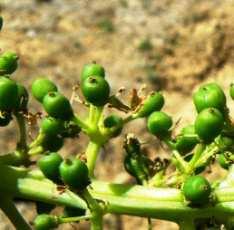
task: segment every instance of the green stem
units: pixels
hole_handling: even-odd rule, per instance
[[[60,224],[65,223],[78,222],[83,220],[87,220],[91,219],[92,216],[90,215],[85,215],[85,216],[69,217],[59,217],[59,220],[58,220]]]
[[[91,230],[102,230],[103,228],[103,213],[102,209],[98,203],[91,195],[87,189],[85,189],[82,193],[83,198],[85,199],[89,208],[91,212],[92,216],[90,220],[91,220]]]
[[[177,150],[173,150],[172,153],[173,151],[173,156],[175,159],[174,164],[175,162],[176,167],[182,172],[185,172],[187,165],[187,163],[179,153]]]
[[[99,151],[101,147],[99,144],[94,142],[90,141],[86,150],[86,154],[85,152],[87,159],[87,167],[88,165],[89,173],[90,177],[94,177],[94,172],[95,166]]]
[[[10,220],[15,227],[16,229],[25,230],[31,230],[31,228],[28,223],[27,223],[23,217],[19,212],[15,206],[11,198],[4,196],[0,195],[0,207],[2,210]]]
[[[15,116],[18,124],[19,130],[19,139],[17,145],[17,149],[21,151],[19,151],[23,160],[28,158],[27,151],[28,148],[27,143],[27,133],[25,119],[22,113],[16,113]]]
[[[76,124],[81,128],[83,132],[87,133],[87,132],[90,128],[81,118],[76,115],[74,115],[74,118],[73,116],[72,121]]]
[[[45,134],[40,130],[38,135],[34,140],[31,144],[30,142],[29,148],[31,149],[39,145],[41,145],[41,144],[45,137]]]

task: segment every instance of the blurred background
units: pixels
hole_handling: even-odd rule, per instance
[[[1,51],[11,50],[16,51],[20,58],[20,67],[14,74],[14,78],[28,87],[37,76],[44,75],[48,76],[58,84],[62,92],[69,98],[72,93],[72,87],[78,82],[82,66],[94,60],[106,68],[107,78],[112,88],[112,92],[116,93],[120,87],[125,86],[126,90],[123,96],[127,98],[132,88],[141,88],[143,84],[147,85],[146,93],[152,90],[161,90],[166,98],[165,111],[172,115],[175,122],[180,119],[178,127],[191,122],[194,117],[195,112],[191,99],[192,92],[202,83],[212,81],[219,83],[227,92],[229,84],[234,80],[234,0],[107,0],[0,0],[0,13],[4,19],[4,25],[0,37],[0,45]],[[131,180],[125,172],[122,164],[123,154],[122,144],[124,139],[120,137],[110,142],[102,152],[98,162],[96,173],[100,179],[119,182]],[[160,154],[166,154],[157,141],[146,133],[144,121],[136,121],[125,129],[123,135],[129,132],[140,134],[141,141],[145,142],[148,154],[154,157]],[[121,217],[110,215],[105,218],[105,229],[111,230],[120,229],[146,229],[146,219],[125,216]],[[6,153],[15,147],[17,135],[14,121],[10,126],[0,130],[0,147],[1,153]],[[87,141],[82,135],[79,140],[68,140],[62,151],[64,155],[73,154],[84,151]],[[33,204],[18,203],[18,207],[29,220],[33,220],[35,213],[35,208]],[[179,229],[175,224],[157,220],[153,221],[154,229]],[[14,229],[3,214],[0,214],[0,230]],[[78,227],[74,225],[64,225],[59,229],[88,229],[88,225],[84,223]],[[31,98],[30,102],[31,112],[41,111],[40,105]],[[209,177],[214,178],[219,174],[223,175],[223,171],[217,166],[217,171],[209,173]],[[79,104],[74,104],[74,108],[82,115],[86,114]],[[228,97],[229,108],[234,111],[233,105]]]

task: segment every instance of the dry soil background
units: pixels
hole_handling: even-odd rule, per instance
[[[147,90],[162,90],[166,98],[165,111],[173,115],[175,121],[181,118],[180,126],[189,122],[193,119],[194,109],[190,99],[193,90],[203,82],[216,81],[227,91],[229,83],[234,80],[234,1],[230,0],[92,0],[53,0],[49,1],[23,0],[0,0],[0,8],[1,14],[4,18],[4,28],[0,35],[0,47],[3,51],[12,49],[20,55],[20,67],[14,75],[15,79],[29,87],[37,75],[47,75],[58,84],[67,97],[71,96],[72,86],[78,82],[82,65],[88,62],[95,61],[105,66],[110,84],[114,94],[121,86],[125,86],[127,91],[134,87],[139,89],[145,82],[148,86]],[[102,153],[97,170],[97,175],[104,180],[118,181],[129,179],[122,166],[123,152],[121,148],[115,149],[114,145],[118,146],[122,145],[122,139],[118,138],[110,143]],[[146,220],[138,218],[108,216],[106,220],[105,229],[146,229]],[[148,152],[152,156],[162,152],[157,141],[145,133],[145,123],[140,121],[135,125],[129,125],[127,130],[141,135],[141,140],[148,143]],[[8,128],[0,130],[0,150],[4,153],[15,147],[16,130],[14,123]],[[81,136],[80,141],[69,141],[62,152],[66,155],[81,152],[86,143],[85,137]],[[35,214],[33,204],[27,205],[20,203],[19,207],[31,221]],[[176,225],[164,222],[154,221],[154,229],[177,229]],[[5,217],[0,215],[0,230],[13,229]],[[87,229],[87,224],[80,226],[63,225],[60,229]],[[40,111],[39,105],[31,99],[31,111]],[[74,104],[75,108],[83,115],[85,111],[80,108],[79,104]],[[234,111],[233,105],[228,97],[228,102],[232,111]],[[209,177],[214,177],[218,174],[213,172]]]

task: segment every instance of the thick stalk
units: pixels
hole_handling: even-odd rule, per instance
[[[31,230],[31,228],[29,224],[27,223],[23,217],[19,212],[13,202],[11,198],[4,196],[0,195],[0,207],[5,214],[10,220],[13,225],[14,225],[16,229],[25,230]]]
[[[85,152],[87,159],[87,164],[89,171],[89,175],[90,177],[94,177],[94,172],[95,166],[99,151],[101,147],[100,145],[94,142],[90,141],[86,150],[86,154]]]
[[[191,219],[186,219],[188,220],[184,220],[180,222],[179,221],[180,230],[196,230],[196,228],[194,224],[194,221]]]

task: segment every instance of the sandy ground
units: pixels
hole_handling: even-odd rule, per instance
[[[173,116],[174,121],[181,119],[179,127],[192,121],[194,117],[194,109],[191,99],[191,94],[201,83],[211,81],[217,82],[227,91],[229,85],[234,79],[234,23],[234,1],[230,0],[163,0],[159,1],[145,0],[53,0],[49,3],[30,0],[0,0],[0,6],[1,14],[4,18],[5,24],[0,36],[0,46],[2,50],[14,50],[20,55],[20,67],[14,75],[15,79],[29,87],[36,76],[47,75],[57,83],[66,96],[70,97],[72,92],[72,86],[78,82],[81,68],[86,63],[95,61],[105,66],[107,73],[107,78],[112,87],[112,92],[116,93],[120,87],[126,86],[125,98],[132,88],[140,88],[144,82],[148,87],[146,91],[155,90],[161,90],[166,98],[166,104],[164,110]],[[124,171],[122,164],[123,150],[113,147],[122,145],[122,138],[117,138],[107,145],[100,158],[96,173],[102,180],[119,180],[128,179],[128,175]],[[146,229],[146,220],[141,218],[108,216],[105,220],[105,229]],[[141,140],[148,143],[148,151],[153,157],[157,152],[163,154],[157,141],[145,132],[145,122],[139,121],[133,124],[129,124],[125,131],[141,134]],[[9,127],[0,130],[0,148],[3,153],[10,151],[15,145],[16,132],[14,122]],[[62,151],[65,155],[81,152],[88,141],[82,135],[79,141],[68,141]],[[20,204],[19,207],[31,221],[34,217],[33,205]],[[154,229],[178,229],[176,225],[166,222],[154,221]],[[0,230],[13,229],[4,216],[0,214]],[[30,101],[31,111],[42,111],[39,106],[31,97]],[[64,225],[59,229],[87,229],[87,225],[85,224],[78,228],[70,225]],[[78,103],[73,106],[81,115],[85,115],[85,111]],[[232,112],[234,111],[233,105],[228,96],[228,103]],[[215,171],[210,177],[215,178],[219,172]]]

